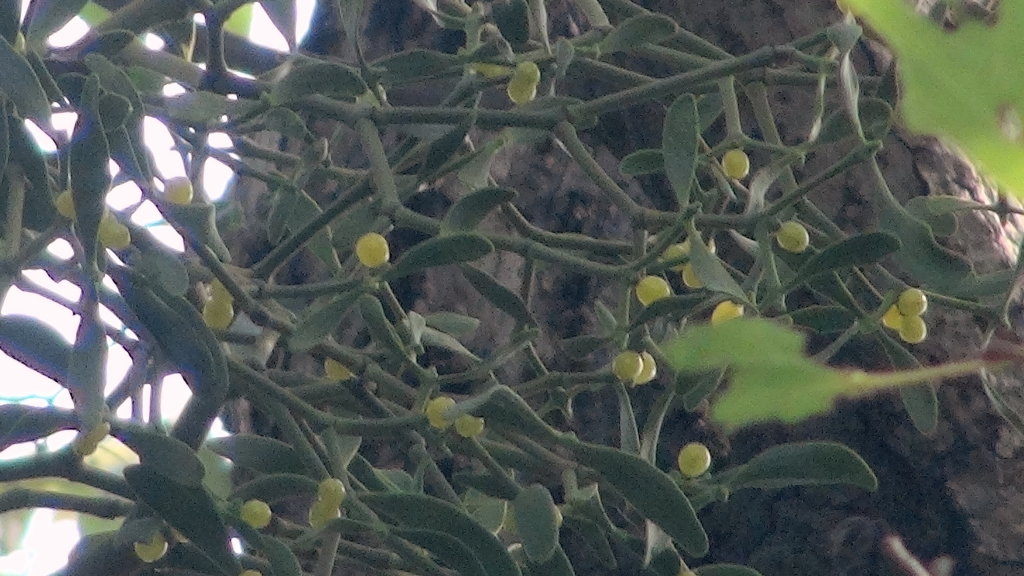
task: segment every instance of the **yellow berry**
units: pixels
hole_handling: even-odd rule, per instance
[[[480,62],[474,62],[469,64],[469,69],[473,72],[489,79],[501,78],[512,74],[514,69],[510,66]]]
[[[462,414],[455,419],[454,426],[456,433],[465,438],[470,438],[478,436],[482,433],[485,427],[485,422],[483,418],[470,415],[471,414]]]
[[[920,316],[927,310],[928,302],[926,294],[918,288],[910,288],[903,291],[898,298],[897,303],[900,312],[905,316]]]
[[[192,200],[194,191],[191,181],[186,177],[175,177],[165,181],[164,196],[170,203],[181,205],[189,204]]]
[[[253,528],[260,529],[269,525],[272,516],[272,512],[268,504],[262,500],[252,499],[245,502],[240,509],[240,518],[247,524]]]
[[[711,462],[711,455],[707,447],[701,443],[694,442],[686,444],[680,451],[677,460],[677,464],[681,474],[685,477],[690,478],[694,478],[702,475],[709,469]]]
[[[809,247],[809,235],[807,230],[799,221],[791,220],[782,224],[776,234],[776,241],[782,249],[788,252],[797,254],[802,253]]]
[[[233,302],[233,298],[229,292],[219,279],[214,279],[210,286],[210,294],[211,300],[215,300],[221,302]]]
[[[719,303],[713,310],[710,321],[712,325],[718,325],[729,320],[742,316],[744,312],[744,306],[728,300]]]
[[[108,212],[105,212],[100,222],[98,233],[98,238],[101,244],[109,249],[120,250],[128,247],[131,242],[131,238],[129,229],[118,221],[115,217]]]
[[[692,289],[699,289],[704,287],[704,283],[699,277],[691,264],[686,264],[682,270],[681,277],[685,286]]]
[[[689,240],[685,241],[686,242],[673,244],[667,247],[662,254],[659,260],[667,262],[678,260],[689,255]],[[677,271],[682,271],[688,264],[674,264],[670,269]]]
[[[628,350],[622,352],[616,356],[612,363],[612,373],[620,380],[626,382],[634,382],[641,374],[644,368],[644,364],[642,355],[634,351]]]
[[[748,175],[750,167],[749,157],[742,149],[731,149],[724,154],[721,160],[722,167],[725,174],[728,178],[737,179],[742,179]]]
[[[455,400],[446,396],[441,396],[430,400],[425,407],[425,413],[431,426],[440,429],[445,429],[453,423],[445,417],[445,413],[456,404]]]
[[[72,193],[70,189],[66,189],[57,196],[55,201],[55,205],[58,212],[61,216],[73,220],[75,217],[75,208]]]
[[[361,264],[370,268],[375,268],[381,266],[389,261],[390,257],[389,246],[385,237],[378,233],[367,233],[357,240],[355,248],[356,255]]]
[[[322,501],[327,505],[337,508],[343,503],[346,493],[346,489],[343,482],[336,478],[328,478],[321,481],[318,486],[318,499]]]
[[[309,512],[309,523],[314,528],[320,528],[331,520],[340,517],[340,512],[339,507],[321,499],[317,499],[312,505]]]
[[[537,87],[539,83],[541,76],[540,70],[534,62],[530,61],[525,61],[518,64],[507,86],[507,93],[511,101],[516,104],[523,104],[532,101],[536,96]]]
[[[906,342],[912,344],[916,344],[925,340],[927,336],[927,327],[923,319],[919,316],[904,316],[898,331],[901,339]]]
[[[639,373],[632,381],[633,386],[649,383],[657,376],[657,366],[654,358],[648,351],[644,351],[640,354],[642,361],[642,367]]]
[[[239,576],[263,576],[261,572],[257,570],[251,569],[247,569],[240,573]]]
[[[332,380],[339,381],[351,379],[353,375],[349,368],[332,358],[327,358],[324,362],[325,375]]]
[[[226,330],[231,324],[234,317],[234,310],[231,300],[212,298],[205,303],[202,312],[202,316],[205,324],[209,327],[216,330]]]
[[[899,330],[902,325],[904,316],[900,312],[899,308],[894,304],[888,308],[886,312],[881,319],[883,325],[888,328],[894,330]]]
[[[26,50],[26,40],[24,34],[19,30],[16,35],[15,40],[12,47],[16,52],[20,54],[24,54]]]
[[[156,532],[148,542],[135,542],[133,546],[135,553],[140,560],[147,563],[157,562],[161,558],[167,553],[168,545],[164,537],[160,532]]]
[[[678,576],[697,576],[697,574],[684,566],[681,566],[680,569]]]
[[[102,422],[84,434],[79,434],[74,441],[72,445],[72,449],[74,453],[80,456],[88,456],[95,452],[100,442],[109,434],[111,427],[108,422]]]
[[[636,297],[645,307],[656,301],[667,297],[671,295],[671,289],[667,281],[659,276],[646,276],[637,283],[635,289]]]

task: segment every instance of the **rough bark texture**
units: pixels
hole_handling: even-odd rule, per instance
[[[764,426],[727,438],[705,424],[698,414],[676,413],[663,439],[665,463],[683,442],[696,439],[708,443],[721,465],[743,461],[769,445],[803,439],[831,439],[851,445],[874,467],[882,484],[877,494],[831,487],[736,493],[727,504],[713,505],[701,515],[711,535],[710,561],[748,563],[768,576],[900,574],[887,564],[880,547],[884,534],[897,533],[915,555],[926,560],[946,554],[956,560],[956,574],[1014,575],[1024,573],[1024,464],[1019,456],[1024,443],[991,408],[977,378],[942,386],[939,429],[927,438],[916,432],[893,395],[843,405],[829,416],[792,428]],[[523,192],[516,203],[535,224],[549,230],[582,232],[604,237],[630,239],[626,218],[599,196],[566,155],[556,147],[543,145],[505,152],[494,162],[494,178]],[[644,4],[677,17],[691,30],[735,54],[808,34],[840,19],[831,0],[711,0],[682,2],[666,0]],[[904,197],[940,192],[990,201],[990,194],[975,172],[953,152],[928,139],[898,133],[885,141],[884,165],[891,187]],[[608,288],[573,270],[540,269],[534,289],[534,312],[549,334],[562,337],[584,333],[595,325],[591,302]],[[422,45],[452,44],[412,2],[379,2],[373,7],[366,38],[370,55]],[[654,121],[639,110],[607,116],[588,137],[600,161],[614,174],[616,159],[660,136],[660,116]],[[1007,266],[1009,259],[1005,227],[995,219],[967,214],[949,245],[967,254],[981,272]],[[978,321],[963,314],[929,312],[930,342],[919,347],[924,363],[965,356],[982,344]],[[874,210],[864,191],[864,175],[856,169],[827,183],[813,198],[847,230],[871,224]],[[399,295],[412,309],[462,311],[475,294],[443,273],[429,273],[402,284]],[[771,93],[784,141],[798,139],[809,127],[810,94],[793,89]],[[589,438],[614,438],[614,400],[602,394],[580,399],[573,425]],[[586,27],[586,22],[563,0],[548,2],[555,33],[568,35]],[[482,350],[504,340],[512,325],[498,313],[484,319],[477,343]],[[518,286],[522,261],[508,256],[492,259],[489,269],[512,288]],[[655,205],[666,193],[664,181],[622,182],[638,199],[644,192]],[[885,53],[874,45],[858,54],[860,69],[879,72],[887,63]],[[433,215],[451,200],[443,188],[421,195],[417,209]],[[557,369],[572,369],[574,363],[550,343],[540,352]],[[850,346],[846,360],[870,367],[880,363]],[[1008,393],[1020,387],[1013,374],[993,382]],[[292,262],[288,274],[308,275],[310,260]],[[247,253],[260,253],[260,239],[237,239]],[[253,216],[264,209],[249,202],[242,182],[242,203]],[[417,96],[398,92],[395,101]],[[809,159],[808,172],[822,159]]]

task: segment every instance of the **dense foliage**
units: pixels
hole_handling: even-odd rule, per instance
[[[77,302],[51,297],[79,316],[77,338],[70,344],[40,320],[16,315],[0,318],[0,348],[70,390],[74,411],[14,403],[0,406],[0,449],[73,428],[79,436],[69,447],[3,464],[0,512],[46,506],[124,522],[84,538],[66,574],[146,573],[328,575],[336,565],[355,572],[470,575],[569,574],[582,565],[639,574],[725,576],[757,575],[750,567],[701,562],[710,547],[699,512],[739,490],[842,483],[872,491],[878,482],[865,460],[841,444],[813,442],[775,446],[742,464],[720,469],[704,445],[665,446],[660,437],[666,418],[679,411],[701,411],[729,430],[768,420],[792,422],[829,410],[836,399],[898,388],[910,417],[922,432],[936,426],[936,381],[996,366],[1009,352],[922,368],[913,352],[936,308],[969,310],[994,329],[1005,321],[1013,270],[981,275],[935,239],[954,232],[958,212],[1006,209],[939,195],[901,202],[890,191],[876,159],[897,105],[896,74],[859,75],[850,54],[863,32],[851,17],[789,43],[735,56],[628,0],[574,0],[590,27],[574,37],[552,37],[543,0],[418,1],[440,27],[460,32],[465,43],[455,54],[421,48],[367,61],[360,46],[363,1],[337,1],[351,62],[296,51],[294,4],[288,0],[261,2],[292,47],[291,54],[270,58],[224,26],[245,1],[134,0],[109,13],[85,1],[36,0],[24,21],[9,1],[0,15],[0,154],[3,286],[22,285],[21,270],[42,270],[81,288]],[[542,229],[523,214],[521,193],[491,174],[495,157],[552,142],[589,180],[589,203],[611,206],[630,228],[626,238]],[[599,329],[562,339],[534,316],[534,278],[545,268],[567,268],[608,288],[592,306]],[[611,174],[586,141],[604,115],[641,106],[657,115],[659,146],[631,151]],[[814,201],[818,187],[855,166],[868,169],[879,220],[870,232],[844,230]],[[478,294],[458,311],[404,308],[393,287],[411,276],[439,268]],[[214,159],[263,187],[264,218],[247,220],[230,193],[214,204],[203,189],[202,167]],[[590,441],[573,417],[579,394],[612,393],[619,405],[615,446]],[[807,131],[797,142],[781,140],[771,91],[776,85],[805,90],[815,101]],[[146,117],[169,126],[190,178],[160,175],[141,136]],[[270,424],[273,436],[249,432],[207,441],[210,426],[226,404],[243,399]],[[183,238],[187,249],[177,254],[131,220],[135,210],[152,203]],[[160,379],[179,373],[193,392],[181,416],[166,424],[159,411]],[[112,472],[89,458],[111,435],[132,450],[140,462]],[[870,348],[892,370],[879,372],[828,363],[850,343]],[[66,49],[47,46],[48,35],[79,13],[93,24],[88,36]],[[108,346],[127,350],[132,364],[122,382],[105,392]],[[413,209],[418,193],[442,186],[452,201],[440,218]],[[256,229],[269,245],[265,254],[233,253],[224,237]],[[408,107],[389,104],[388,93],[427,83],[445,92]],[[480,344],[472,335],[495,310],[509,320],[507,339]],[[515,286],[498,281],[493,257],[512,254],[523,264]],[[315,259],[318,276],[299,280],[279,272],[298,254]],[[141,200],[121,211],[107,207],[114,186],[137,189]],[[236,485],[214,481],[212,452],[233,462]],[[69,138],[53,128],[51,116],[72,111],[78,119]],[[30,123],[53,139],[56,153],[42,153],[26,126]],[[75,492],[30,482],[52,476],[90,487]],[[75,256],[62,260],[46,250],[58,238],[72,243]],[[423,239],[395,250],[390,234],[412,229]],[[348,141],[358,141],[361,157],[344,161],[334,151]],[[558,371],[554,354],[572,356],[583,370]],[[142,45],[147,32],[165,40],[160,51]],[[596,86],[597,94],[580,99],[580,86]],[[225,135],[231,146],[213,146],[210,138]]]

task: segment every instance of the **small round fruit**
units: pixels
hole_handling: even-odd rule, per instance
[[[485,422],[483,418],[470,415],[471,414],[463,414],[456,418],[454,425],[456,433],[463,437],[468,438],[479,436],[484,430],[485,426]]]
[[[59,214],[64,217],[73,220],[76,216],[72,193],[70,189],[66,189],[57,196],[55,202],[55,206]]]
[[[263,576],[263,575],[260,571],[252,569],[247,569],[240,573],[239,576]]]
[[[920,316],[927,310],[928,302],[926,294],[918,288],[910,288],[903,291],[898,298],[897,303],[900,312],[905,316]]]
[[[192,200],[194,192],[192,183],[188,178],[183,176],[169,179],[165,182],[164,196],[170,203],[181,205],[189,204]]]
[[[644,351],[640,353],[642,361],[642,367],[639,373],[632,381],[633,386],[642,385],[650,382],[657,376],[657,365],[653,356],[648,351]]]
[[[662,254],[660,260],[664,262],[669,262],[681,259],[689,255],[689,241],[684,241],[686,242],[673,244],[667,247]],[[670,269],[677,271],[681,271],[688,265],[681,263],[673,265]]]
[[[744,313],[744,306],[730,300],[726,300],[718,304],[713,310],[710,321],[712,325],[718,325],[729,320],[742,316]]]
[[[333,506],[323,500],[317,499],[311,506],[309,513],[309,523],[314,528],[320,528],[331,520],[340,517],[340,511],[338,506]]]
[[[620,380],[626,382],[634,382],[642,373],[644,366],[643,358],[641,354],[630,350],[619,353],[612,362],[612,373]]]
[[[361,264],[370,268],[375,268],[383,265],[389,261],[390,257],[389,245],[385,237],[378,233],[371,232],[364,235],[357,240],[355,248],[356,255]]]
[[[83,457],[93,454],[102,440],[109,434],[111,427],[108,422],[102,422],[86,433],[78,435],[72,445],[73,452],[79,456]]]
[[[511,101],[516,104],[523,104],[532,101],[536,96],[537,87],[541,77],[540,71],[535,62],[529,61],[525,61],[519,63],[507,85],[507,93]]]
[[[346,493],[346,489],[343,482],[336,478],[326,478],[319,483],[317,492],[319,500],[330,506],[337,508],[343,503]]]
[[[726,177],[738,180],[744,178],[749,174],[750,164],[749,158],[743,150],[739,149],[731,149],[724,154],[721,160],[722,167]]]
[[[330,380],[341,381],[350,379],[353,375],[349,368],[332,358],[326,358],[324,364],[325,374]]]
[[[694,442],[686,444],[680,451],[677,460],[677,464],[681,474],[685,477],[690,478],[695,478],[702,475],[709,469],[711,462],[711,455],[707,447],[701,443]]]
[[[919,316],[904,316],[899,331],[899,335],[902,340],[911,344],[916,344],[925,340],[927,336],[927,327],[923,319]]]
[[[164,537],[160,532],[155,532],[148,542],[135,542],[133,546],[136,556],[144,562],[149,563],[155,562],[162,558],[166,553],[168,549],[168,545]]]
[[[692,265],[687,264],[682,268],[681,277],[684,285],[692,289],[699,289],[704,287],[704,283],[697,274]]]
[[[888,328],[894,330],[899,330],[902,325],[904,318],[899,309],[895,304],[889,307],[881,319],[883,325]]]
[[[456,404],[455,400],[446,396],[441,396],[432,399],[425,405],[425,413],[431,426],[440,429],[445,429],[453,423],[445,417],[445,413]]]
[[[231,301],[227,301],[220,299],[210,299],[205,304],[202,311],[202,316],[205,324],[210,328],[217,330],[226,330],[231,324],[234,317],[234,310]]]
[[[127,248],[131,242],[130,230],[107,211],[103,216],[98,229],[98,238],[101,244],[106,247],[115,250],[121,250]]]
[[[638,299],[645,307],[656,301],[667,297],[671,295],[671,289],[667,281],[662,277],[649,275],[641,279],[637,284],[635,288],[635,292]]]
[[[802,253],[809,247],[809,235],[807,230],[799,221],[791,220],[782,224],[776,234],[776,241],[782,249],[788,252],[798,254]]]
[[[262,500],[252,499],[245,502],[240,509],[240,518],[247,524],[253,528],[258,529],[264,528],[270,524],[272,512],[268,504]]]

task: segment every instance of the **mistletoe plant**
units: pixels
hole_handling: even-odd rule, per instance
[[[364,573],[480,576],[565,575],[585,560],[622,573],[719,576],[757,575],[752,568],[701,562],[710,546],[698,513],[738,490],[841,483],[873,491],[878,482],[866,462],[845,446],[824,442],[778,445],[739,465],[717,470],[705,445],[664,446],[659,436],[669,415],[704,409],[728,431],[767,419],[793,422],[829,409],[834,399],[897,388],[915,426],[929,431],[937,421],[936,381],[997,366],[1014,351],[922,368],[913,353],[935,308],[968,309],[995,327],[1004,322],[1013,270],[980,276],[934,238],[958,211],[1000,209],[945,196],[900,202],[891,194],[876,160],[890,126],[896,91],[893,75],[859,75],[850,57],[862,30],[850,19],[790,42],[735,56],[628,0],[574,0],[590,26],[576,37],[552,36],[544,0],[418,1],[440,27],[460,32],[466,43],[455,53],[418,49],[367,60],[360,41],[363,1],[336,2],[352,62],[297,52],[294,3],[261,2],[293,50],[271,58],[224,26],[246,0],[131,0],[108,12],[86,1],[34,0],[24,20],[16,2],[0,2],[0,150],[3,288],[30,287],[22,272],[36,269],[80,287],[77,301],[43,292],[80,319],[73,345],[35,318],[13,315],[0,318],[0,348],[70,391],[74,411],[15,403],[0,406],[0,448],[77,429],[71,446],[3,463],[0,510],[48,507],[118,520],[116,529],[86,535],[64,573],[71,575],[155,573],[225,575],[326,576],[337,566]],[[614,207],[633,231],[628,239],[548,231],[524,216],[517,191],[491,174],[491,161],[507,149],[552,142],[589,178],[590,202]],[[585,371],[555,371],[550,329],[534,317],[532,281],[540,266],[571,269],[608,288],[593,306],[601,328],[557,342],[556,350],[577,356]],[[660,113],[660,146],[629,152],[610,175],[586,141],[604,115],[643,105]],[[813,200],[817,188],[853,167],[866,168],[880,218],[873,232],[845,233]],[[479,294],[465,313],[403,308],[392,287],[408,276],[441,266]],[[265,187],[266,218],[243,222],[231,196],[211,204],[198,174],[210,159]],[[603,390],[619,400],[617,446],[582,440],[571,416],[578,394]],[[814,94],[813,127],[797,142],[781,140],[769,91],[779,84]],[[169,126],[190,178],[162,178],[141,136],[147,117]],[[271,423],[276,437],[247,432],[208,441],[210,427],[225,405],[240,398]],[[151,203],[184,239],[186,251],[177,253],[131,221],[135,211]],[[193,395],[168,428],[159,411],[162,375],[180,373]],[[851,341],[874,347],[892,371],[830,367],[829,361]],[[497,310],[515,323],[508,339],[469,349],[480,315]],[[132,450],[140,462],[113,473],[89,458],[111,435]],[[259,258],[230,249],[222,238],[242,227],[261,231],[270,248]],[[443,184],[454,198],[441,218],[410,208],[420,190]],[[87,36],[67,48],[50,48],[45,39],[77,14],[92,23]],[[517,286],[503,284],[487,269],[494,253],[512,253],[526,262]],[[303,250],[315,256],[324,279],[297,283],[278,272]],[[392,106],[388,93],[428,81],[448,88],[435,100]],[[124,348],[132,365],[113,391],[104,391],[108,346]],[[214,482],[205,451],[230,459],[241,481],[232,486]],[[623,188],[622,182],[647,175],[669,192],[669,203]],[[137,188],[141,201],[118,211],[106,204],[113,185]],[[72,492],[23,482],[51,476],[89,487]],[[415,230],[423,240],[393,252],[395,229]],[[347,141],[357,141],[364,157],[347,163],[333,152]],[[52,127],[56,112],[77,117],[70,139]],[[69,260],[46,251],[59,238],[75,247]],[[42,152],[28,127],[49,135],[57,152]],[[655,389],[653,405],[635,411],[640,386]],[[596,78],[601,91],[583,100],[573,88]],[[807,157],[838,159],[812,172],[803,167]],[[162,37],[164,49],[146,48],[144,34]],[[212,147],[210,135],[227,135],[230,146]],[[327,184],[338,191],[330,198],[312,191]],[[643,61],[656,63],[663,76],[646,73]],[[129,402],[131,418],[115,415]]]

